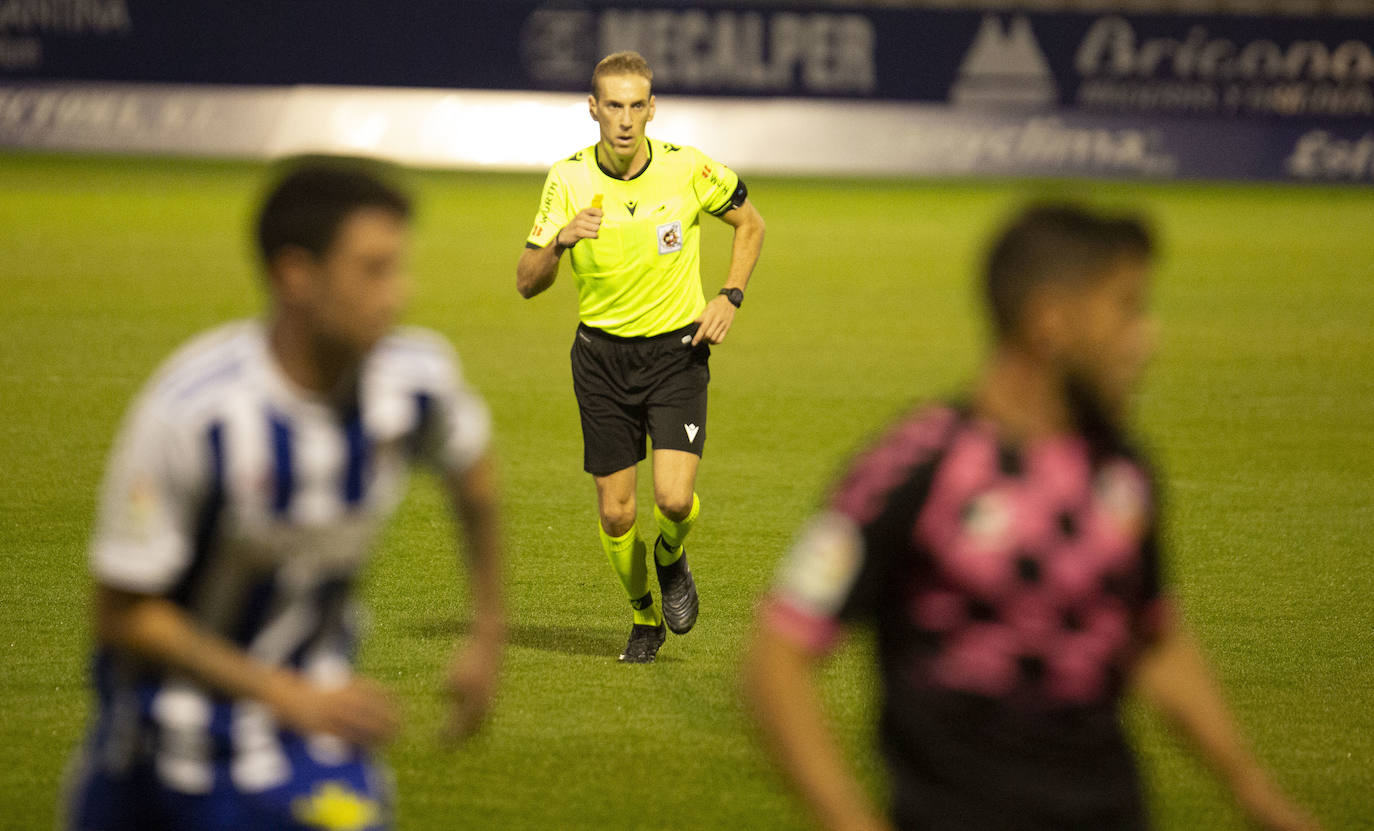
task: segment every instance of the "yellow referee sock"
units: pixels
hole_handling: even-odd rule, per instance
[[[598,521],[598,526],[602,547],[627,593],[634,611],[634,623],[657,626],[663,624],[659,607],[653,603],[648,587],[647,560],[647,548],[644,542],[638,538],[633,527],[621,537],[611,537]]]
[[[700,512],[700,500],[694,491],[691,510],[682,521],[675,521],[663,514],[657,505],[654,506],[654,514],[664,546],[655,546],[655,555],[660,565],[666,566],[680,559],[683,544]]]

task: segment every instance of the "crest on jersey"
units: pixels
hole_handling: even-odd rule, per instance
[[[1142,474],[1132,465],[1123,461],[1119,461],[1106,465],[1097,476],[1093,485],[1098,504],[1122,531],[1134,538],[1143,534],[1148,519],[1150,502],[1148,483]]]
[[[682,224],[679,219],[657,226],[658,250],[661,255],[680,251],[683,246],[683,239]]]
[[[965,536],[984,550],[999,550],[1011,543],[1014,517],[1012,500],[1005,494],[994,490],[982,493],[966,505],[961,513],[962,528]]]

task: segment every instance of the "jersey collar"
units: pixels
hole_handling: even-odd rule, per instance
[[[602,165],[599,155],[599,150],[600,142],[593,146],[593,157],[597,166],[604,175],[618,181],[632,181],[640,177],[647,171],[653,161],[652,140],[646,136],[645,138],[648,156],[644,165],[639,172],[636,173],[628,179],[621,179]]]

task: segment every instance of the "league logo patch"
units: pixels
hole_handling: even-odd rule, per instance
[[[816,518],[804,529],[781,566],[779,584],[790,599],[803,608],[815,614],[831,615],[839,611],[862,567],[864,556],[862,540],[856,527],[847,517],[834,513],[826,513]]]
[[[657,226],[658,250],[661,255],[681,251],[683,243],[682,225],[680,219]]]

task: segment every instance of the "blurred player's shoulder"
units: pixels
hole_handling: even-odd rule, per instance
[[[162,363],[145,388],[145,398],[164,407],[186,411],[193,410],[198,403],[223,394],[243,379],[254,361],[260,359],[265,349],[265,330],[260,320],[245,319],[224,324],[194,336],[179,347]]]
[[[449,383],[462,376],[462,364],[456,348],[445,336],[431,329],[417,326],[402,326],[395,329],[380,342],[369,357],[367,371],[381,377],[406,378],[416,382]]]
[[[938,449],[952,436],[958,424],[968,417],[968,408],[963,404],[941,401],[923,401],[908,408],[886,426],[876,438],[857,454],[857,459],[861,461],[875,456],[895,458],[904,462],[917,460]]]
[[[936,460],[967,418],[967,408],[957,403],[934,401],[920,403],[908,409],[851,457],[831,494],[830,506],[861,521],[871,519],[885,495],[912,476],[915,470]]]

